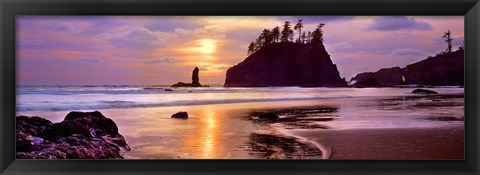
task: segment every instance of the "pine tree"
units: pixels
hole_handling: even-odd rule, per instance
[[[297,42],[299,43],[303,43],[303,39],[302,41],[301,36],[302,31],[301,33],[303,26],[304,28],[303,23],[303,19],[299,19],[297,23],[294,27],[294,30],[298,30],[299,31],[298,38]]]
[[[307,41],[307,36],[305,32],[303,32],[301,36],[301,43],[304,44],[305,44],[306,39]]]
[[[280,27],[277,26],[273,28],[272,31],[272,37],[275,43],[278,43],[280,38]]]
[[[453,39],[451,37],[451,33],[449,29],[447,33],[446,31],[443,36],[442,37],[442,38],[446,38],[445,42],[447,42],[448,46],[446,50],[448,52],[446,53],[451,53],[452,46],[451,43]]]
[[[323,33],[322,28],[326,25],[322,23],[320,24],[319,24],[317,28],[316,28],[312,34],[312,41],[314,40],[319,41],[323,41]]]
[[[251,55],[252,54],[256,51],[255,48],[255,43],[253,42],[252,41],[248,47],[247,55]]]
[[[281,42],[288,42],[293,39],[293,30],[291,29],[291,25],[289,21],[285,21],[285,24],[283,25],[283,29],[281,33],[281,39],[280,37]]]

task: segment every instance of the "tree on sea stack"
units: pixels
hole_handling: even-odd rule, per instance
[[[272,36],[275,43],[278,43],[280,38],[280,27],[277,26],[273,28],[272,31]]]
[[[281,42],[288,42],[292,40],[294,33],[293,35],[293,30],[291,29],[291,25],[289,21],[285,21],[284,26],[283,24],[283,29],[281,33],[281,37],[280,38]]]
[[[445,32],[443,36],[442,37],[442,38],[446,38],[445,42],[447,42],[448,46],[446,50],[448,52],[446,53],[451,53],[452,47],[451,43],[453,39],[451,37],[451,31],[449,30],[446,32]]]
[[[303,23],[303,19],[299,19],[297,23],[294,27],[294,30],[298,30],[299,32],[297,43],[303,43],[302,36],[301,38],[302,34],[302,31],[301,33],[303,26],[304,28]]]
[[[314,40],[319,41],[323,41],[323,33],[322,29],[325,25],[326,24],[322,23],[320,24],[319,24],[312,34],[312,41]]]

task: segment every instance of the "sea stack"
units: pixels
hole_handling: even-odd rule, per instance
[[[192,82],[191,86],[194,87],[202,87],[202,86],[199,81],[199,68],[197,67],[195,67],[192,73]]]
[[[344,87],[347,85],[345,80],[340,77],[339,72],[336,66],[332,61],[324,46],[322,41],[311,41],[313,42],[304,44],[289,42],[284,42],[276,43],[265,46],[249,56],[242,62],[228,69],[226,74],[225,87],[257,87],[280,86],[322,87]]]
[[[403,68],[397,67],[380,69],[378,72],[367,72],[358,74],[350,80],[349,85],[355,87],[389,87],[403,85],[428,86],[464,86],[464,50],[461,49],[450,53],[440,53],[435,56],[427,58],[412,64],[410,64]]]
[[[197,67],[195,67],[192,73],[192,83],[179,82],[171,86],[172,87],[203,87],[199,81],[199,68]]]

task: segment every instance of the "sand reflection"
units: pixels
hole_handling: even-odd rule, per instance
[[[186,147],[196,149],[196,153],[198,157],[208,159],[213,158],[217,158],[217,154],[222,152],[219,148],[220,133],[223,133],[224,128],[219,125],[219,121],[221,120],[220,113],[216,109],[209,106],[205,106],[192,114],[196,117],[192,120],[196,120],[196,125],[193,130],[192,134],[186,136],[185,140],[186,142]]]

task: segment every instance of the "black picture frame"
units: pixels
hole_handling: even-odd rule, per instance
[[[0,174],[374,174],[479,174],[480,170],[479,119],[478,121],[480,66],[479,62],[480,54],[479,50],[480,34],[480,4],[478,0],[274,0],[206,0],[202,1],[190,0],[69,0],[0,0],[1,29],[0,36],[1,40],[0,79]],[[350,160],[15,160],[15,100],[16,96],[15,65],[15,19],[16,15],[245,15],[249,16],[272,15],[361,15],[465,15],[465,160],[424,160],[420,161]]]

